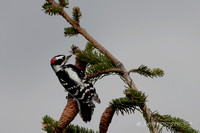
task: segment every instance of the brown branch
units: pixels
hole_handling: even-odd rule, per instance
[[[135,72],[139,69],[132,69],[128,71],[128,74],[132,73],[130,72]]]
[[[107,56],[113,60],[117,65],[120,64],[122,64],[110,53],[99,43],[91,36],[87,33],[85,29],[84,29],[75,22],[63,9],[62,12],[59,14],[63,16],[65,20],[69,23],[81,34],[90,42],[93,44],[102,52]],[[60,6],[53,0],[45,0],[55,6]]]
[[[123,73],[121,75],[124,79],[133,89],[138,90],[134,83],[129,75],[128,71],[125,68],[123,64],[119,61],[109,52],[99,43],[90,35],[87,33],[85,29],[84,29],[75,22],[63,9],[62,12],[59,14],[63,16],[65,20],[69,23],[81,34],[90,42],[95,45],[96,49],[97,48],[108,57],[121,69]],[[153,117],[152,119],[151,114],[146,104],[145,103],[143,108],[140,108],[143,110],[144,114],[147,114],[146,121],[148,121],[152,128],[152,129],[149,130],[153,132],[154,133],[158,133],[158,129],[156,127],[155,123],[153,121]],[[52,5],[59,6],[54,0],[45,0],[48,2],[52,4]]]
[[[117,73],[121,74],[124,72],[120,69],[116,68],[111,68],[113,69],[105,70],[101,71],[93,74],[92,75],[88,75],[88,79],[89,79],[93,78],[98,77],[103,74]]]

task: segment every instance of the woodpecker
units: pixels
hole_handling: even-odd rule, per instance
[[[79,113],[84,122],[89,122],[91,119],[95,106],[95,105],[93,102],[93,100],[98,103],[100,103],[100,100],[97,93],[96,94],[96,89],[94,88],[92,83],[88,81],[87,76],[78,68],[74,65],[70,64],[67,64],[68,59],[72,56],[71,55],[67,56],[63,55],[58,55],[54,57],[53,57],[50,62],[51,66],[58,78],[58,79],[67,92],[77,101],[79,110]]]

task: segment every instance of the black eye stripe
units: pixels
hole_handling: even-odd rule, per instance
[[[61,64],[63,61],[63,59],[59,59],[55,62],[57,64]]]
[[[63,59],[59,59],[57,60],[52,64],[57,65],[61,65],[63,61]]]

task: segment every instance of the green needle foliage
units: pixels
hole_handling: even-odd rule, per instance
[[[72,13],[72,17],[75,22],[79,25],[81,16],[82,16],[82,14],[79,7],[74,7]],[[77,30],[73,27],[67,27],[69,28],[64,28],[64,33],[65,37],[69,37],[76,36],[79,34]]]
[[[162,69],[158,68],[151,69],[144,65],[141,65],[139,68],[131,72],[135,72],[146,77],[152,77],[150,78],[157,77],[163,77],[164,75],[164,71]]]
[[[127,97],[131,98],[136,101],[137,106],[141,106],[140,107],[144,104],[143,103],[147,102],[146,98],[147,100],[147,96],[145,95],[146,94],[141,91],[139,91],[132,89],[125,89],[124,91],[124,95],[125,93]]]
[[[134,113],[135,109],[139,110],[138,106],[139,107],[141,108],[146,100],[147,96],[145,96],[145,94],[140,91],[135,90],[131,89],[127,89],[123,92],[125,93],[127,97],[126,97],[115,99],[110,102],[110,106],[115,110],[118,115],[119,113],[120,112],[123,116],[126,113]]]
[[[43,130],[47,132],[48,133],[57,133],[61,132],[58,128],[58,121],[56,121],[52,118],[49,116],[47,115],[43,117],[43,123],[42,121],[43,126]],[[82,127],[81,127],[77,125],[76,126],[72,124],[71,124],[65,128],[62,133],[98,133],[96,130],[96,132],[90,129],[89,129]]]
[[[79,24],[81,16],[82,16],[82,14],[79,7],[74,7],[72,13],[72,17],[74,21],[78,24]]]
[[[180,131],[184,133],[198,133],[200,132],[196,130],[191,127],[190,123],[180,118],[174,117],[173,117],[170,115],[160,115],[159,113],[156,113],[152,114],[152,115],[154,119],[155,119],[157,123],[161,124],[163,127],[162,126],[161,131],[164,126],[166,129],[172,131],[170,132],[178,133],[176,132]]]
[[[58,4],[63,6],[61,7],[68,8],[69,2],[68,0],[58,0],[59,3]]]
[[[118,116],[119,112],[123,115],[126,113],[131,114],[129,113],[134,113],[136,108],[137,108],[137,106],[135,102],[135,101],[132,100],[132,99],[125,97],[121,97],[123,98],[114,99],[109,103],[110,105],[108,106],[111,106],[116,112]]]
[[[59,15],[60,13],[61,11],[62,13],[62,7],[58,6],[55,6],[47,2],[45,3],[44,4],[42,7],[46,14],[51,15],[49,16],[55,15]]]
[[[75,126],[71,124],[64,130],[65,132],[66,133],[98,133],[98,131],[96,131],[96,132],[91,129],[85,128],[83,127],[79,127],[78,125]]]
[[[46,114],[43,118],[43,123],[42,121],[43,127],[42,131],[43,130],[48,132],[46,133],[55,133],[53,132],[58,131],[58,126],[57,128],[58,122],[59,121],[56,121],[49,116],[47,115]]]
[[[44,3],[42,7],[46,14],[50,15],[50,16],[54,15],[58,15],[62,12],[63,8],[64,6],[64,8],[68,8],[69,2],[68,0],[58,0],[59,3],[57,3],[61,6],[55,6],[49,3],[48,2]]]
[[[86,72],[84,72],[88,75],[95,75],[104,71],[109,70],[113,68],[117,68],[117,66],[113,63],[111,59],[106,56],[106,55],[102,53],[97,49],[96,49],[92,43],[88,42],[84,50],[78,50],[76,46],[72,46],[72,50],[75,55],[76,55],[78,60],[81,65],[82,63],[84,67],[86,64]],[[112,73],[109,73],[105,74],[101,74],[95,77],[94,79],[95,81],[107,75],[111,74]]]
[[[78,31],[73,27],[67,27],[69,28],[64,28],[64,33],[65,37],[69,37],[76,36],[78,35]]]

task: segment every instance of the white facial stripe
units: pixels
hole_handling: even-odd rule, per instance
[[[54,71],[57,72],[61,69],[60,65],[57,65],[53,66]]]
[[[64,58],[62,57],[64,56],[59,56],[55,58],[58,60]]]

